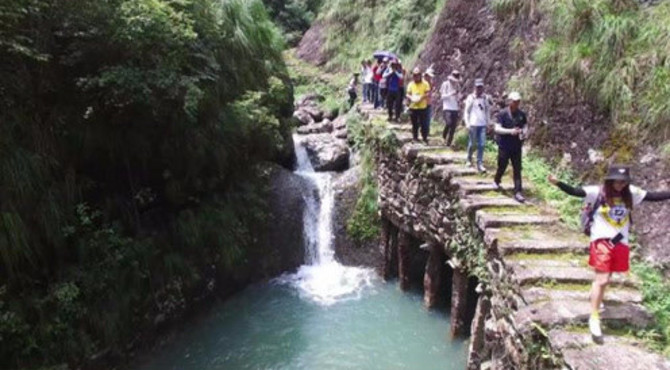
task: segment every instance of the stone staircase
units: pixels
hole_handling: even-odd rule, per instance
[[[646,348],[642,342],[624,333],[630,330],[644,329],[654,322],[652,316],[641,304],[642,299],[636,278],[630,275],[615,274],[605,296],[605,308],[601,315],[605,337],[604,344],[598,345],[592,341],[586,325],[590,314],[589,291],[593,273],[586,263],[588,256],[588,238],[562,225],[557,214],[539,201],[531,199],[529,204],[520,204],[512,199],[511,184],[504,181],[501,192],[494,187],[491,173],[483,176],[465,165],[465,153],[452,151],[441,145],[441,139],[430,138],[428,145],[412,142],[409,123],[388,125],[402,144],[401,153],[407,159],[431,165],[430,175],[445,179],[445,186],[456,186],[460,199],[460,207],[473,217],[482,234],[486,245],[495,250],[511,273],[525,303],[511,316],[518,327],[540,325],[547,333],[549,344],[554,351],[561,353],[566,366],[572,369],[606,369],[610,370],[649,369],[670,369],[670,360]],[[386,113],[363,104],[358,110],[369,119],[385,120]]]

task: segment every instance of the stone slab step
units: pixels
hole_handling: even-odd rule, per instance
[[[549,332],[549,337],[552,347],[561,351],[566,365],[573,369],[598,369],[617,370],[650,369],[670,370],[670,359],[649,351],[636,342],[629,339],[605,334],[603,345],[595,345],[592,341],[590,334],[586,333],[577,333],[559,329],[554,329]]]
[[[446,157],[451,158],[443,163],[436,163],[439,164],[449,164],[454,163],[465,155],[460,155],[457,153],[440,153],[444,150],[444,146],[434,145],[426,145],[423,142],[419,143],[414,143],[410,142],[402,147],[401,150],[402,155],[411,160],[419,158],[424,158],[431,155],[438,156],[442,154]]]
[[[404,145],[413,142],[413,138],[411,134],[409,133],[404,132],[400,131],[395,131],[395,135],[399,142]],[[439,147],[442,143],[442,139],[440,138],[429,137],[428,140],[428,145],[431,146]],[[417,143],[415,143],[421,145],[423,144]]]
[[[529,266],[523,266],[512,263],[511,265],[514,271],[514,278],[520,285],[524,286],[542,282],[551,282],[573,284],[591,284],[593,279],[594,273],[590,268],[584,267],[565,267]],[[617,274],[613,274],[609,285],[616,286],[623,286],[633,288],[637,288],[639,284],[636,278],[631,275]]]
[[[467,212],[474,211],[490,207],[522,208],[528,206],[518,202],[511,198],[502,196],[494,197],[489,197],[478,195],[472,195],[460,200],[459,204],[462,209]]]
[[[457,185],[459,192],[461,196],[467,196],[473,194],[489,192],[494,191],[499,191],[498,187],[494,185],[492,181],[488,181],[474,182],[466,181],[460,182],[454,181],[455,185]],[[513,184],[509,183],[502,183],[501,186],[503,191],[511,192],[514,188]]]
[[[387,124],[387,125],[389,129],[396,131],[407,132],[411,132],[411,123],[410,125],[406,124],[390,123]]]
[[[536,303],[520,308],[514,315],[516,323],[521,327],[527,327],[532,323],[536,323],[546,327],[552,327],[569,325],[586,324],[591,314],[590,302],[579,300],[562,300],[558,301],[553,300],[549,301]],[[621,303],[623,304],[606,306],[606,309],[601,314],[601,321],[607,325],[622,326],[632,326],[636,328],[645,328],[653,323],[653,316],[641,305],[633,303]]]
[[[590,297],[589,290],[564,290],[540,287],[528,287],[521,290],[523,298],[529,303],[533,303],[541,301],[554,300],[558,301],[565,300],[570,300],[589,301]],[[642,296],[640,292],[636,290],[623,288],[615,288],[611,289],[607,289],[604,298],[605,304],[620,304],[629,302],[639,304],[642,302]],[[588,289],[588,285],[584,287]]]
[[[462,176],[469,176],[473,175],[477,173],[476,169],[471,168],[464,166],[453,164],[446,164],[444,165],[435,165],[430,171],[430,176],[444,180],[445,180],[445,187],[448,182],[446,181],[452,178],[456,178]]]
[[[453,152],[442,150],[432,150],[430,151],[425,151],[419,152],[417,156],[417,160],[422,163],[431,164],[442,164],[463,163],[466,158],[466,153]]]
[[[478,210],[476,213],[476,223],[482,231],[491,228],[496,228],[529,225],[548,225],[557,223],[560,219],[556,216],[538,215],[510,214],[502,214],[488,213],[483,210]]]
[[[508,255],[516,253],[532,253],[536,254],[547,253],[587,253],[589,249],[589,239],[581,234],[561,227],[552,227],[548,228],[538,227],[521,230],[508,228],[496,229],[487,229],[484,239],[487,246],[491,247],[495,244],[498,250],[501,255]]]

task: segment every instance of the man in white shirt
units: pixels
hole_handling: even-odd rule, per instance
[[[440,87],[440,94],[443,106],[443,114],[445,125],[442,136],[447,146],[451,146],[452,144],[454,133],[457,126],[459,114],[459,108],[458,101],[461,84],[460,73],[458,70],[453,70],[452,72]]]
[[[483,155],[486,138],[486,127],[490,124],[491,106],[492,105],[490,97],[484,93],[484,86],[483,79],[479,78],[475,80],[475,91],[467,97],[464,110],[464,121],[469,132],[468,153],[468,165],[473,167],[472,156],[475,144],[477,147],[477,168],[480,173],[487,172],[483,165]]]

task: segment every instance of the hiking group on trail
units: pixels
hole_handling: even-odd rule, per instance
[[[406,107],[412,126],[412,136],[414,141],[419,141],[419,133],[424,144],[428,144],[431,120],[433,113],[432,99],[435,74],[431,65],[423,72],[417,67],[412,70],[411,77],[405,89],[405,80],[408,76],[400,60],[390,54],[377,54],[374,64],[369,60],[362,61],[360,72],[355,72],[348,87],[350,108],[355,104],[358,75],[362,75],[362,99],[363,103],[372,105],[374,109],[383,109],[388,111],[388,122],[400,122],[400,118]],[[498,149],[498,166],[494,179],[495,186],[500,190],[502,178],[510,161],[513,169],[514,187],[514,198],[521,203],[525,202],[522,185],[522,146],[528,134],[527,116],[520,108],[521,95],[517,92],[512,92],[507,96],[508,106],[500,110],[494,126],[490,120],[495,111],[492,97],[485,93],[485,86],[483,78],[474,78],[474,90],[464,98],[462,119],[468,133],[467,156],[467,164],[472,167],[476,167],[479,173],[487,173],[483,162],[487,135],[491,130],[495,133]],[[444,122],[442,137],[447,147],[453,147],[454,136],[459,122],[463,86],[460,70],[454,69],[442,83],[438,91],[442,104],[442,115]],[[473,157],[476,150],[476,162]]]
[[[568,195],[584,198],[584,207],[582,211],[582,227],[590,239],[588,262],[595,272],[590,294],[591,313],[588,322],[590,332],[595,343],[602,343],[600,315],[605,290],[614,272],[627,272],[629,268],[629,232],[632,221],[631,213],[634,207],[643,202],[656,202],[670,199],[670,191],[648,192],[631,184],[630,168],[620,165],[611,165],[602,185],[574,187],[560,181],[552,174],[546,179]],[[495,124],[490,123],[495,109],[491,98],[486,92],[483,78],[475,78],[472,92],[463,99],[463,81],[459,70],[453,69],[437,91],[442,102],[442,116],[445,124],[442,134],[445,146],[454,148],[454,136],[461,114],[461,101],[463,106],[462,120],[468,132],[467,165],[476,168],[480,174],[487,173],[483,160],[487,134],[491,127],[498,145],[497,169],[493,178],[495,189],[502,190],[501,182],[510,161],[513,167],[514,199],[524,204],[522,181],[522,150],[524,142],[528,136],[528,117],[520,108],[522,96],[517,91],[506,94],[506,105],[497,111]],[[374,109],[388,109],[388,122],[399,122],[406,103],[411,123],[413,141],[419,142],[419,130],[424,143],[428,144],[432,108],[431,99],[434,74],[431,66],[423,73],[419,67],[412,69],[411,79],[405,91],[404,84],[406,74],[400,60],[380,56],[374,65],[369,61],[363,61],[361,72],[363,76],[363,102],[372,105]],[[476,150],[476,162],[472,161]]]

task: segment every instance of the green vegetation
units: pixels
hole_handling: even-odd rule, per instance
[[[383,121],[364,121],[359,113],[350,113],[347,119],[348,129],[354,144],[354,149],[359,151],[361,158],[361,194],[358,199],[353,213],[347,224],[347,232],[354,240],[361,241],[372,240],[380,234],[380,227],[381,221],[379,215],[375,155],[378,150],[390,152],[399,146],[394,136]]]
[[[381,0],[371,1],[349,0],[334,0],[323,3],[319,16],[328,27],[325,52],[333,58],[327,63],[331,67],[346,69],[358,68],[361,60],[370,58],[373,51],[383,49],[395,52],[403,59],[406,66],[410,65],[415,55],[433,27],[436,16],[443,7],[446,0]]]
[[[667,356],[670,356],[670,284],[656,268],[645,263],[637,262],[632,263],[632,271],[641,279],[642,283],[643,302],[646,308],[654,315],[656,322],[654,328],[646,332],[645,336],[653,340],[655,348],[662,352]]]
[[[348,76],[341,73],[326,73],[322,68],[316,67],[295,57],[293,50],[287,50],[284,54],[284,59],[289,69],[290,76],[294,87],[295,94],[298,99],[307,94],[319,94],[325,99],[321,104],[326,111],[330,111],[335,117],[348,109],[348,97],[344,88],[348,82]]]
[[[322,0],[262,0],[267,8],[270,16],[281,29],[286,41],[290,45],[296,45],[300,40],[302,36],[309,28],[321,4]]]
[[[547,160],[532,152],[525,155],[523,166],[523,175],[533,183],[533,193],[542,200],[547,202],[550,206],[558,211],[561,219],[568,226],[576,230],[580,228],[580,219],[581,199],[574,197],[568,196],[562,191],[554,185],[548,182],[547,178],[550,173],[554,173],[560,180],[570,184],[575,184],[574,176],[569,169],[552,166]]]
[[[543,2],[552,25],[550,36],[540,45],[535,54],[535,60],[549,89],[559,86],[576,89],[609,113],[616,127],[623,132],[624,143],[612,143],[619,147],[635,138],[646,139],[658,144],[668,140],[670,132],[667,122],[670,117],[670,4],[665,1],[654,7],[641,7],[636,0],[559,0]]]
[[[535,13],[537,7],[540,0],[491,0],[490,4],[491,8],[498,17],[505,19],[512,16],[518,15],[522,15],[526,17],[532,17]]]
[[[587,261],[586,257],[582,255],[578,255],[574,253],[557,253],[559,254],[551,253],[516,253],[511,255],[506,258],[511,261],[526,261],[531,263],[531,265],[533,261],[553,261],[564,262],[577,263],[578,265],[586,267],[587,265]]]
[[[249,261],[262,254],[254,243],[265,213],[263,178],[256,164],[269,160],[291,161],[290,122],[292,91],[281,55],[282,41],[259,0],[145,0],[75,1],[9,0],[0,4],[0,81],[0,200],[0,361],[4,368],[29,368],[64,364],[74,368],[93,355],[104,352],[117,357],[137,335],[190,309],[194,297],[203,298],[215,288],[228,292],[249,277]]]

